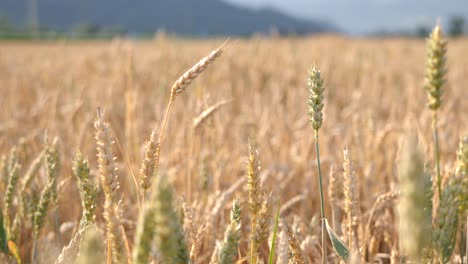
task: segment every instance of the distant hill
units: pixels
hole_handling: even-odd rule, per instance
[[[39,24],[45,27],[60,30],[67,30],[81,23],[90,23],[102,27],[120,28],[131,34],[151,33],[163,28],[168,32],[186,35],[200,35],[204,36],[219,35],[248,35],[254,33],[268,32],[274,27],[281,33],[291,33],[302,34],[329,31],[336,31],[336,28],[326,22],[295,19],[272,9],[252,10],[240,7],[218,0],[37,0],[38,4]],[[0,0],[0,14],[7,16],[10,22],[18,26],[23,26],[27,24],[29,11],[28,6],[29,0]]]

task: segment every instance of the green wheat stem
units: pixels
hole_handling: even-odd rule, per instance
[[[432,122],[433,138],[435,146],[434,151],[435,162],[436,168],[436,177],[438,193],[438,196],[441,197],[441,181],[440,166],[440,162],[439,143],[437,127],[437,116],[436,112],[433,112]]]
[[[320,162],[319,141],[318,130],[314,130],[315,132],[315,146],[317,159],[317,163],[319,178],[319,183],[320,201],[321,209],[322,231],[322,263],[325,264],[326,262],[326,239],[325,234],[326,228],[324,219],[325,219],[324,199],[323,192],[322,176]]]
[[[466,255],[468,259],[468,215],[466,218],[466,242],[465,244],[466,248],[465,257]]]
[[[38,235],[36,234],[34,234],[33,243],[33,245],[31,257],[31,263],[34,264],[35,264],[35,260],[36,250],[37,239]]]

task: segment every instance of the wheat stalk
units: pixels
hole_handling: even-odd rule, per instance
[[[56,212],[55,222],[56,226],[56,233],[58,237],[60,245],[60,237],[58,223],[57,201],[58,197],[57,190],[57,181],[59,166],[59,157],[57,148],[56,143],[56,139],[54,139],[53,143],[49,143],[46,138],[45,157],[45,163],[48,182],[43,191],[40,199],[33,216],[33,247],[31,257],[31,262],[35,263],[36,250],[36,246],[39,232],[43,225],[43,221],[48,209],[50,203],[55,206]]]
[[[440,160],[439,153],[439,144],[437,126],[437,111],[440,107],[442,102],[442,96],[443,92],[442,87],[445,82],[444,77],[447,71],[445,66],[446,62],[446,42],[443,38],[442,30],[439,24],[437,24],[427,41],[427,53],[425,77],[425,83],[424,87],[428,94],[428,99],[429,101],[428,106],[432,111],[433,114],[432,119],[432,127],[435,147],[434,151],[436,167],[436,175],[438,194],[440,198],[442,192],[441,185]]]
[[[27,171],[23,177],[23,179],[21,183],[21,193],[23,194],[28,188],[30,184],[33,179],[33,177],[37,172],[39,169],[42,162],[43,156],[44,158],[45,151],[41,151],[31,163]]]
[[[233,101],[231,100],[233,99],[230,99],[226,100],[222,100],[207,108],[200,113],[197,117],[193,119],[193,127],[195,130],[201,126],[204,122],[207,119],[217,111],[223,106]]]
[[[234,259],[237,253],[238,244],[240,243],[241,213],[240,204],[238,200],[234,200],[233,205],[231,210],[230,223],[226,230],[223,242],[218,245],[218,253],[219,259],[218,264],[229,264],[234,263]]]
[[[41,197],[38,204],[33,216],[33,235],[34,239],[32,252],[31,257],[32,258],[31,263],[35,263],[36,248],[36,244],[39,232],[43,225],[43,221],[50,203],[52,200],[53,194],[53,187],[54,189],[56,179],[51,179],[45,187],[42,192]]]
[[[62,264],[71,263],[76,260],[80,250],[80,244],[82,237],[83,233],[87,230],[87,226],[82,229],[76,232],[73,236],[68,245],[64,246],[60,254],[57,259],[56,264]]]
[[[157,184],[155,203],[155,228],[156,232],[155,237],[155,242],[159,250],[161,261],[164,263],[185,264],[189,262],[189,255],[182,228],[180,219],[176,213],[174,208],[172,190],[165,177],[157,177]]]
[[[117,191],[120,187],[117,172],[117,167],[114,156],[112,152],[112,146],[114,142],[111,135],[110,125],[104,119],[104,114],[99,108],[97,112],[97,117],[94,123],[96,131],[95,135],[98,155],[98,162],[101,185],[105,195],[104,212],[104,216],[106,223],[107,235],[108,253],[111,257],[108,256],[108,262],[123,263],[126,254],[125,249],[125,244],[126,238],[121,225],[119,209],[119,201],[117,195]]]
[[[266,233],[266,229],[269,224],[271,214],[271,210],[267,199],[261,186],[260,177],[260,162],[258,156],[258,151],[253,149],[253,148],[249,141],[249,158],[247,166],[247,177],[248,203],[250,212],[251,222],[250,255],[250,264],[256,264],[258,260],[257,252],[259,244],[264,241],[267,235]]]
[[[213,63],[216,59],[220,57],[227,46],[229,42],[225,42],[222,46],[214,50],[208,55],[202,59],[188,70],[181,76],[175,81],[171,88],[171,92],[168,105],[167,106],[165,114],[159,134],[158,141],[159,145],[156,156],[159,157],[161,145],[163,141],[165,130],[169,117],[171,108],[173,103],[177,96],[185,90],[201,73],[207,69],[209,65]],[[156,160],[155,167],[157,168],[159,164],[159,160]]]
[[[461,180],[460,175],[452,175],[448,181],[442,193],[437,211],[433,236],[433,240],[438,254],[441,259],[442,263],[447,263],[450,259],[454,250],[457,234],[459,214],[458,216],[459,204],[459,197],[461,185]]]
[[[334,167],[332,166],[330,169],[329,178],[328,195],[330,202],[331,210],[332,226],[334,230],[336,228],[336,224],[337,204],[339,192],[339,184],[338,179],[335,175]]]
[[[13,198],[18,180],[19,176],[19,170],[20,166],[18,163],[17,159],[13,159],[12,163],[7,167],[9,167],[7,171],[8,178],[8,182],[4,199],[4,205],[6,217],[5,218],[7,230],[10,230],[11,220],[12,220],[11,216],[12,214],[11,210],[13,203]],[[11,155],[17,155],[15,154],[11,153],[13,154]]]
[[[404,142],[401,152],[401,158],[399,166],[399,170],[400,188],[401,194],[399,210],[399,231],[400,237],[405,239],[400,239],[400,248],[403,253],[407,254],[410,259],[417,261],[423,259],[423,252],[430,245],[432,224],[432,209],[425,207],[427,196],[426,198],[425,186],[431,186],[430,177],[424,173],[424,166],[422,157],[417,147],[416,139],[413,137],[409,137]]]
[[[144,204],[144,209],[139,218],[135,239],[133,253],[133,263],[138,264],[148,263],[148,259],[150,254],[151,247],[154,237],[156,230],[155,213],[156,215],[155,206],[155,202],[157,197],[155,192],[152,199],[148,202]]]
[[[285,231],[281,231],[278,236],[278,242],[276,251],[277,255],[277,259],[276,263],[279,264],[288,264],[289,258],[289,247],[288,236]]]
[[[468,208],[468,136],[465,136],[460,140],[459,147],[457,151],[457,163],[456,174],[462,179],[460,185],[461,183],[460,198],[459,196],[460,204],[460,215],[463,216],[466,214],[468,218],[467,212]]]
[[[323,102],[324,98],[323,91],[324,93],[324,83],[319,70],[315,68],[310,69],[307,78],[306,84],[309,90],[309,98],[308,102],[309,108],[308,113],[310,118],[311,124],[314,130],[315,147],[316,151],[317,162],[319,181],[320,205],[321,209],[322,229],[322,264],[325,264],[327,255],[326,250],[326,237],[325,214],[325,208],[323,190],[322,176],[320,163],[319,140],[319,130],[322,125],[323,117],[322,111],[324,104]]]
[[[142,192],[143,201],[145,200],[147,191],[151,186],[151,180],[155,172],[156,165],[159,161],[159,154],[158,152],[159,144],[156,140],[156,136],[159,131],[155,130],[151,134],[150,139],[146,142],[145,153],[145,157],[142,163],[140,171],[140,185]]]
[[[344,172],[343,177],[343,191],[345,199],[345,206],[344,211],[347,216],[346,223],[347,238],[348,244],[351,250],[355,251],[359,247],[358,234],[358,224],[360,220],[359,209],[359,193],[356,185],[356,177],[352,160],[351,153],[346,147],[343,151],[344,160],[343,165]]]
[[[77,153],[73,161],[73,173],[78,182],[78,186],[80,194],[83,211],[83,215],[81,220],[80,225],[83,228],[91,223],[93,223],[95,218],[95,212],[97,205],[98,188],[90,179],[90,170],[88,165],[88,161],[80,154],[82,153]]]
[[[366,230],[369,232],[371,229],[371,224],[375,214],[379,211],[380,211],[386,208],[394,201],[399,198],[400,194],[400,190],[395,190],[380,195],[376,200],[373,207],[372,207],[370,215],[366,226]]]
[[[298,241],[295,233],[294,232],[284,219],[281,219],[281,225],[282,229],[286,234],[288,238],[290,251],[291,251],[291,257],[290,261],[294,264],[307,264],[306,260],[303,255],[300,245],[299,241]]]

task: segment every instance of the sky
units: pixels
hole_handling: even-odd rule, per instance
[[[346,32],[353,34],[363,34],[370,33],[380,30],[410,30],[414,29],[418,26],[433,26],[440,16],[443,25],[451,15],[463,15],[468,22],[468,0],[222,0],[224,1],[256,9],[260,8],[271,7],[290,15],[296,17],[308,19],[315,19],[326,20],[333,23]]]

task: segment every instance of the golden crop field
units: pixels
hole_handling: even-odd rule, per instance
[[[468,39],[447,39],[446,72],[441,107],[433,111],[427,107],[428,97],[425,88],[426,42],[414,39],[359,39],[325,35],[309,38],[270,38],[234,39],[223,45],[225,39],[193,40],[159,36],[147,41],[117,40],[110,42],[0,42],[0,116],[1,192],[0,262],[5,263],[145,263],[322,263],[322,223],[315,132],[308,111],[309,87],[316,85],[308,70],[315,65],[323,81],[323,109],[317,104],[314,111],[323,112],[323,120],[318,132],[325,218],[336,235],[333,245],[326,231],[326,262],[339,263],[341,256],[351,263],[425,263],[460,263],[466,249],[466,209],[468,141],[464,136],[468,136]],[[437,115],[441,183],[438,187],[432,125],[434,111]],[[187,74],[181,76],[200,60],[220,48]],[[166,125],[163,129],[167,107],[171,101]],[[341,242],[346,249],[334,250]]]

